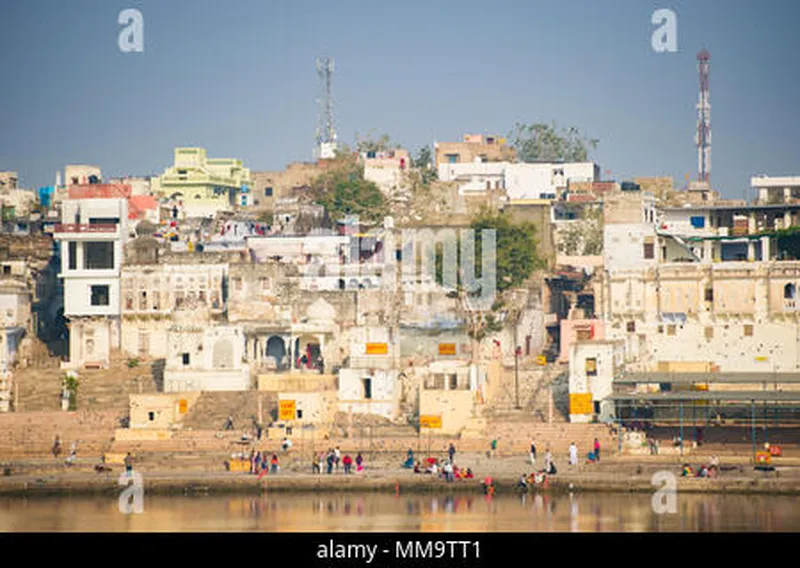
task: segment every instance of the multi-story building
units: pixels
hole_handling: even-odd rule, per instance
[[[480,162],[514,161],[516,153],[513,148],[507,145],[504,138],[492,135],[466,134],[462,142],[435,142],[434,147],[434,153],[435,165],[437,169],[443,164],[452,164]]]
[[[64,314],[69,321],[69,368],[75,368],[89,365],[100,367],[108,366],[111,349],[120,347],[120,278],[123,259],[123,248],[128,236],[128,215],[127,200],[122,198],[104,199],[69,199],[62,202],[62,223],[55,227],[55,237],[61,248],[61,272],[59,276],[64,282]]]
[[[762,205],[791,204],[796,204],[800,203],[800,176],[785,176],[781,177],[765,176],[761,176],[751,178],[751,185],[757,192],[757,204]]]
[[[204,148],[176,148],[174,154],[174,164],[165,170],[164,174],[159,177],[158,187],[163,197],[176,197],[184,217],[214,217],[218,211],[231,211],[240,206],[250,206],[252,199],[251,189],[253,185],[250,170],[244,167],[240,159],[209,159]]]

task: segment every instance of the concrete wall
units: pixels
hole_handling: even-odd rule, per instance
[[[604,321],[599,319],[588,320],[586,319],[580,319],[576,320],[560,320],[560,353],[559,362],[563,363],[569,361],[570,354],[572,346],[575,342],[580,341],[579,334],[587,332],[590,334],[587,340],[601,340],[605,339],[605,330]]]
[[[184,371],[167,369],[164,373],[164,392],[206,391],[245,391],[251,388],[249,373],[246,369],[230,371],[212,370],[208,371],[198,370],[192,370]]]
[[[433,434],[444,434],[457,435],[467,424],[472,417],[476,399],[476,391],[468,390],[423,390],[420,399],[420,416],[441,416],[442,429],[425,429],[424,432],[429,432]]]
[[[337,410],[336,401],[336,391],[330,392],[281,392],[279,395],[279,406],[281,401],[295,400],[297,415],[302,414],[302,417],[294,419],[293,423],[299,425],[329,425],[333,423],[335,414]]]
[[[187,392],[179,394],[130,394],[130,429],[168,429],[181,422],[200,396],[200,392]],[[186,400],[186,413],[180,413],[180,400]]]
[[[639,269],[657,265],[659,249],[654,226],[639,223],[635,224],[605,224],[604,229],[604,242],[603,249],[604,263],[606,270],[612,271],[620,269],[633,268]],[[654,247],[654,254],[652,259],[645,259],[644,252],[644,242],[652,242]]]
[[[378,369],[341,369],[339,373],[338,406],[340,411],[345,412],[378,414],[387,418],[394,418],[398,410],[399,396],[399,391],[397,379],[397,371]],[[371,399],[365,398],[365,388],[364,379],[371,379]]]

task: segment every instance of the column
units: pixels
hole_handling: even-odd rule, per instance
[[[753,234],[755,233],[757,229],[757,225],[755,212],[751,212],[748,216],[748,234]]]
[[[783,218],[784,218],[783,223],[783,228],[787,228],[791,226],[792,222],[792,217],[791,212],[787,209],[788,210],[784,211]]]
[[[704,263],[713,263],[714,259],[713,258],[713,242],[710,240],[704,240],[703,243],[703,259]]]
[[[770,246],[770,237],[762,237],[761,242],[762,261],[767,261],[771,260],[770,253],[771,255]]]
[[[747,262],[751,262],[755,260],[755,242],[752,240],[748,240],[747,247]]]
[[[77,255],[76,269],[80,270],[84,269],[84,249],[85,241],[77,241],[76,249]]]

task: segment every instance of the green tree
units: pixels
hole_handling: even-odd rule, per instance
[[[359,154],[367,152],[384,152],[399,148],[398,144],[392,142],[388,134],[384,134],[375,140],[372,130],[365,138],[362,138],[357,131],[356,134],[356,150]]]
[[[517,123],[509,135],[512,145],[516,151],[518,160],[522,162],[549,161],[581,162],[587,161],[590,150],[595,150],[599,140],[586,138],[574,127],[558,132],[555,122],[550,125],[542,123],[528,124]]]
[[[420,180],[421,184],[426,186],[438,179],[438,173],[433,163],[433,155],[430,146],[424,146],[418,150],[416,157],[412,159],[412,167],[420,173]]]
[[[348,216],[357,216],[361,222],[369,224],[379,224],[388,213],[388,203],[376,184],[363,178],[363,168],[355,164],[349,164],[321,175],[312,182],[311,189],[316,203],[324,206],[331,220],[336,221],[342,220]]]
[[[537,254],[537,245],[535,237],[536,227],[530,223],[513,223],[506,214],[492,211],[485,209],[471,222],[471,227],[475,233],[476,251],[476,258],[481,259],[482,231],[486,229],[496,231],[496,258],[497,290],[501,292],[520,285],[537,269],[544,267],[545,263]],[[480,274],[480,262],[476,260],[476,272]]]

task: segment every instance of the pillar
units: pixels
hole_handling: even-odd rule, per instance
[[[763,261],[767,261],[771,260],[770,239],[769,237],[762,237],[761,242],[761,253],[762,251],[761,260]]]
[[[757,225],[755,212],[751,212],[748,216],[748,234],[753,234],[755,233],[757,229]]]
[[[703,261],[706,263],[712,263],[714,259],[713,258],[713,241],[709,240],[705,240],[703,243]]]
[[[755,260],[755,242],[751,240],[749,240],[747,244],[747,258],[748,262],[751,262]]]
[[[792,216],[790,210],[786,209],[788,210],[784,211],[783,217],[784,219],[783,224],[783,228],[787,228],[791,226],[792,224]]]

